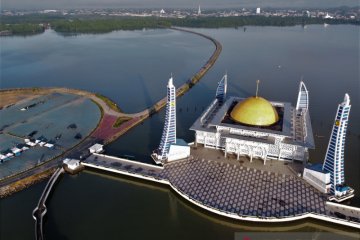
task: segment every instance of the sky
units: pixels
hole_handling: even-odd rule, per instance
[[[211,8],[253,8],[257,7],[292,8],[329,8],[341,6],[348,6],[352,7],[356,6],[360,6],[360,0],[0,0],[0,7],[2,10],[7,9],[63,9],[86,8],[196,8],[200,3],[202,9]]]

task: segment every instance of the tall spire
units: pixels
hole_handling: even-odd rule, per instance
[[[218,84],[218,86],[216,92],[216,100],[217,98],[220,104],[221,104],[225,101],[226,97],[227,87],[227,71],[225,74]]]
[[[169,79],[167,87],[169,88],[170,87],[174,87],[173,82],[173,75],[171,72],[171,77]]]
[[[198,13],[196,14],[201,15],[201,10],[200,5],[199,3],[198,12]]]
[[[342,186],[345,184],[344,169],[344,155],[345,145],[346,133],[351,105],[350,104],[350,98],[348,94],[345,94],[344,101],[338,105],[338,109],[336,114],[335,119],[326,153],[324,162],[323,166],[323,170],[330,172],[331,186],[330,192],[336,196],[340,196],[345,194],[346,189]]]
[[[256,87],[256,99],[258,96],[258,89],[260,81],[261,80],[257,80],[256,83],[257,84]]]
[[[309,104],[309,96],[308,91],[303,81],[301,79],[299,86],[298,98],[297,99],[296,110],[299,111],[305,112],[308,110]]]
[[[157,163],[161,163],[164,160],[166,160],[169,152],[170,145],[176,143],[176,89],[174,85],[173,84],[173,78],[171,73],[171,77],[169,79],[167,87],[167,98],[166,111],[165,122],[162,135],[160,144],[158,148],[154,154],[153,153],[154,159]]]

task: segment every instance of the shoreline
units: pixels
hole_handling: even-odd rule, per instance
[[[55,171],[54,167],[43,172],[24,178],[19,181],[14,182],[8,185],[1,187],[0,188],[0,199],[8,197],[13,194],[21,191],[37,183],[39,183],[47,179],[52,175]]]
[[[53,19],[48,16],[42,16],[35,20],[25,16],[3,16],[4,24],[0,26],[0,37],[23,36],[23,37],[42,34],[48,28],[52,27],[57,33],[65,35],[70,34],[100,34],[109,33],[113,31],[126,30],[130,31],[146,29],[157,29],[167,27],[206,28],[212,29],[221,28],[244,28],[254,26],[258,26],[262,27],[267,26],[284,27],[299,26],[328,24],[335,25],[352,25],[356,26],[360,25],[359,19],[350,19],[313,17],[295,16],[255,15],[231,16],[224,17],[214,16],[208,16],[179,18],[150,16],[143,17],[133,16],[109,16],[103,17],[87,15],[75,15],[73,16],[62,16],[57,19]]]
[[[101,118],[97,125],[88,136],[84,137],[82,141],[64,153],[38,166],[36,166],[23,172],[20,172],[0,180],[0,190],[8,185],[16,182],[20,184],[25,178],[21,176],[33,171],[35,172],[30,176],[35,176],[41,172],[39,167],[44,167],[45,163],[49,165],[44,171],[62,164],[58,161],[77,149],[81,149],[90,138],[96,139],[97,142],[103,142],[105,145],[117,139],[128,131],[141,123],[154,114],[158,112],[164,107],[166,106],[166,96],[162,98],[151,106],[137,113],[125,113],[118,109],[113,108],[118,105],[105,96],[99,97],[97,93],[95,93],[83,90],[61,87],[33,87],[31,88],[16,88],[0,89],[0,93],[11,92],[26,92],[31,94],[36,93],[48,94],[56,92],[69,93],[86,97],[95,102],[101,111]],[[176,96],[177,98],[183,95],[191,89],[195,84],[199,82],[202,78],[212,67],[220,55],[223,46],[215,39],[209,36],[186,29],[176,28],[169,28],[176,31],[181,31],[197,35],[210,41],[215,45],[215,49],[208,59],[192,77],[178,88],[177,87]],[[120,118],[129,118],[123,122],[116,128],[113,127]]]

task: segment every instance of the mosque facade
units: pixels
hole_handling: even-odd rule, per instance
[[[300,82],[296,106],[294,107],[289,102],[269,101],[257,95],[244,98],[233,96],[227,97],[227,76],[225,75],[218,85],[215,98],[212,102],[202,114],[195,122],[190,129],[195,131],[195,145],[202,145],[206,148],[210,148],[223,150],[225,157],[229,154],[235,154],[238,160],[242,156],[247,156],[251,161],[255,158],[259,158],[263,160],[265,165],[267,159],[272,159],[294,161],[302,161],[306,162],[308,158],[308,149],[312,149],[315,147],[308,108],[309,104],[309,96],[304,82]]]

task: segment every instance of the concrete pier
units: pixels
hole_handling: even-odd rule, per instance
[[[164,172],[164,168],[161,166],[157,166],[153,165],[125,159],[106,155],[94,153],[84,161],[81,164],[85,166],[99,169],[107,171],[135,177],[156,182],[164,183],[168,183],[165,177]]]

